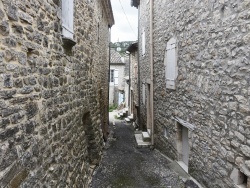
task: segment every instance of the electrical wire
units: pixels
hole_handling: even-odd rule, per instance
[[[119,1],[124,14],[131,29],[135,36],[136,38],[137,36],[132,27],[127,16],[125,11],[120,0]]]

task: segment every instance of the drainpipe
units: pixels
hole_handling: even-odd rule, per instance
[[[138,84],[137,82],[138,86],[138,112],[137,116],[139,129],[142,130],[140,116],[141,118],[140,114],[141,100],[141,87],[140,89],[141,84],[140,79],[141,81],[140,76],[140,67],[139,52],[139,37],[140,31],[139,24],[140,24],[139,22],[140,8],[138,8],[138,33],[137,48],[137,56],[138,70],[137,75],[138,73]]]
[[[152,147],[154,144],[154,102],[153,104],[154,95],[153,97],[154,91],[153,93],[154,88],[153,71],[153,0],[150,0],[150,58],[151,72],[151,76],[150,74],[151,78],[150,77],[151,81],[151,85],[150,89],[151,88],[150,92],[151,100],[150,98],[151,108],[151,119],[152,117],[151,123],[151,127],[152,125],[151,130],[152,130],[151,137],[151,141]]]
[[[130,97],[131,82],[131,80],[130,68],[131,62],[131,58],[130,54],[132,54],[128,51],[124,52],[129,56],[129,63],[128,61],[129,65],[129,71],[128,69],[129,73],[129,79],[128,86],[129,84],[128,95],[128,112],[130,116],[131,114],[130,115],[131,111],[130,109],[131,107],[130,100],[131,102]]]
[[[130,74],[131,68],[130,69],[131,63],[131,56],[129,52],[129,96],[128,100],[129,106],[129,113],[131,116],[131,101],[132,103],[131,98],[131,72]]]
[[[110,69],[111,53],[111,26],[107,26],[109,27],[109,62],[108,77],[109,75],[108,80],[108,104],[107,108],[108,116],[108,121],[106,125],[104,125],[104,126],[103,129],[104,127],[103,134],[105,143],[107,140],[108,135],[109,115],[109,98],[110,90],[109,92],[110,86]]]

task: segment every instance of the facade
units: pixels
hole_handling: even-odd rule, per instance
[[[140,96],[140,122],[143,129],[151,129],[151,141],[154,146],[171,158],[175,160],[204,187],[250,187],[250,127],[249,80],[248,76],[249,68],[249,57],[248,53],[249,45],[249,19],[248,15],[250,2],[245,0],[239,2],[225,1],[172,1],[150,0],[144,1],[132,0],[132,5],[139,8],[139,37],[138,50],[139,54]]]
[[[127,49],[127,50],[129,53],[129,112],[133,117],[134,122],[138,125],[135,126],[138,127],[139,125],[139,118],[137,117],[139,113],[139,91],[138,84],[139,80],[138,73],[138,44],[137,42],[133,42]]]
[[[125,102],[125,83],[124,79],[125,75],[125,65],[128,63],[126,59],[119,54],[116,50],[111,48],[111,52],[110,69],[110,84],[109,91],[110,89],[109,103],[110,105],[114,105],[118,106],[123,103]]]
[[[0,0],[0,7],[0,93],[0,187],[86,187],[91,176],[91,166],[99,163],[104,138],[106,137],[108,121],[108,111],[109,29],[114,23],[111,5],[109,0],[96,1],[82,0],[41,0],[36,1],[30,0]]]

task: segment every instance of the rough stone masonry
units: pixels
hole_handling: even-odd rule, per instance
[[[103,137],[108,119],[108,57],[109,29],[113,24],[113,15],[109,0],[102,1],[74,0],[74,37],[75,45],[69,52],[62,40],[61,11],[61,2],[57,0],[0,0],[0,7],[0,187],[84,187],[88,183],[90,175],[90,166],[98,163],[102,149]]]
[[[154,54],[154,102],[155,146],[174,160],[180,160],[181,153],[178,149],[178,130],[177,123],[172,116],[176,116],[196,126],[193,131],[189,130],[189,145],[190,149],[188,166],[190,174],[198,180],[204,187],[235,187],[238,183],[250,188],[250,105],[249,101],[250,91],[249,75],[250,69],[249,61],[250,25],[250,0],[212,0],[200,1],[178,0],[172,1],[155,0],[153,8],[153,32]],[[139,51],[140,55],[141,94],[142,96],[142,83],[148,79],[150,74],[149,55],[150,46],[148,42],[150,34],[149,30],[150,0],[148,1],[140,1]],[[178,75],[175,81],[176,89],[166,89],[166,80],[164,60],[166,45],[171,38],[176,38],[176,51]],[[146,107],[140,99],[141,122],[146,126]],[[142,34],[144,30],[146,37],[146,53],[142,56]]]

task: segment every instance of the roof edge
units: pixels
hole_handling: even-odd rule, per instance
[[[129,45],[127,49],[126,50],[126,51],[131,52],[136,51],[138,48],[138,42],[137,41]]]
[[[131,4],[132,8],[133,6],[137,8],[138,8],[138,7],[140,4],[140,0],[131,0]]]
[[[108,24],[110,28],[111,27],[115,24],[113,12],[112,7],[110,0],[101,0],[102,3],[105,9],[106,16],[108,20]]]

